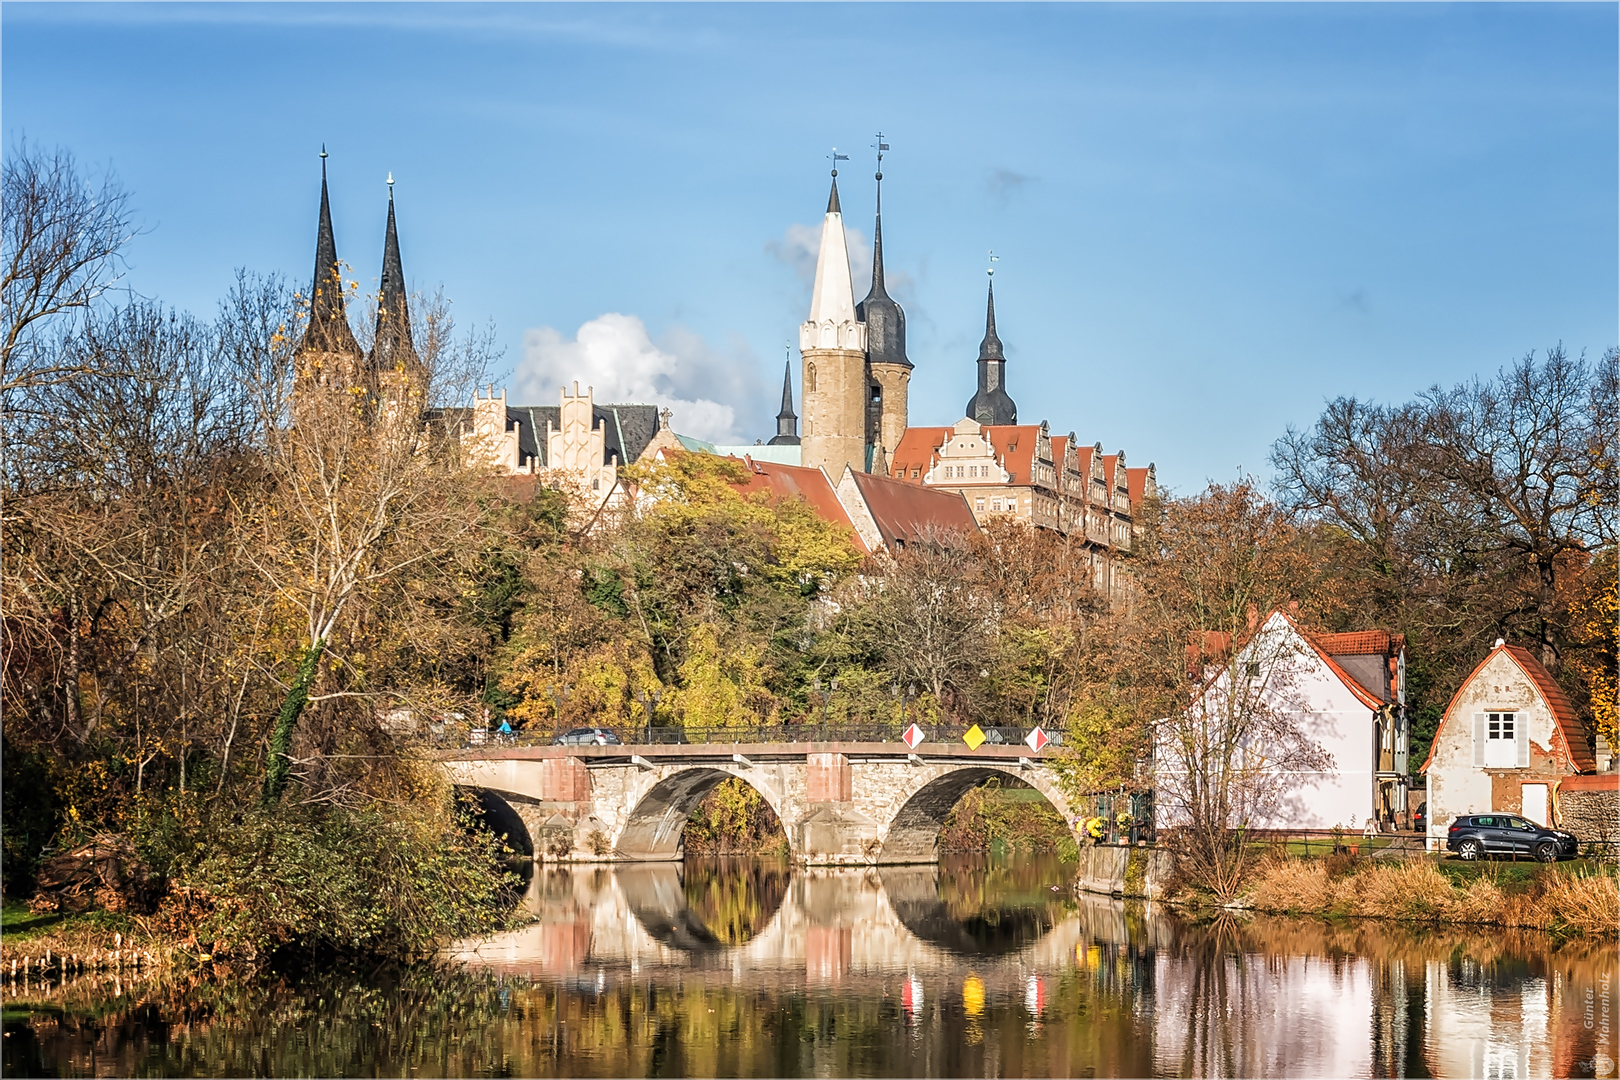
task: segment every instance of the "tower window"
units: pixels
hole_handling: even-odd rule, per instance
[[[816,367],[814,363],[809,363],[804,366],[804,374],[805,388],[806,392],[813,392],[817,389],[816,382]]]
[[[872,403],[881,403],[882,399],[882,387],[878,384],[872,384],[870,388],[870,399]]]

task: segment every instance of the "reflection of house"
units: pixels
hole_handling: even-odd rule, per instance
[[[1552,792],[1564,778],[1595,771],[1596,762],[1583,728],[1569,700],[1547,669],[1526,649],[1500,641],[1460,686],[1443,715],[1422,771],[1428,776],[1429,834],[1431,847],[1443,848],[1448,827],[1457,815],[1495,810],[1516,812],[1544,826],[1552,823]]]
[[[1236,651],[1212,667],[1198,707],[1207,717],[1220,718],[1234,677],[1247,683],[1238,687],[1235,699],[1269,711],[1330,754],[1332,764],[1322,771],[1285,773],[1278,782],[1285,793],[1251,825],[1261,828],[1325,830],[1335,827],[1360,828],[1370,819],[1391,827],[1406,808],[1407,739],[1404,638],[1381,631],[1328,634],[1306,633],[1283,611],[1273,613]],[[1177,783],[1161,759],[1160,788]]]

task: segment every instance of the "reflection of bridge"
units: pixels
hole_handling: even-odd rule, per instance
[[[1073,818],[1049,762],[1022,746],[981,746],[976,752],[948,744],[925,743],[912,753],[901,743],[777,743],[563,747],[471,750],[441,755],[440,763],[454,784],[481,791],[491,825],[536,857],[575,861],[680,859],[686,817],[710,790],[729,777],[739,777],[759,792],[781,821],[794,860],[813,864],[912,863],[937,861],[937,836],[950,809],[967,790],[999,775],[1008,784],[1035,788],[1072,824]]]
[[[665,863],[600,869],[537,869],[527,904],[540,920],[521,930],[461,944],[451,957],[506,973],[577,979],[601,968],[644,970],[651,968],[729,972],[744,982],[836,984],[866,977],[972,971],[989,985],[1004,976],[1015,981],[1030,972],[1054,972],[1086,961],[1085,946],[1100,942],[1150,944],[1143,936],[1162,937],[1168,931],[1150,920],[1132,931],[1120,903],[1082,898],[1078,913],[1064,913],[1061,893],[1048,902],[998,909],[983,926],[954,917],[939,895],[938,872],[931,866],[795,872],[774,913],[764,911],[758,932],[738,945],[722,944],[689,905],[680,866]]]

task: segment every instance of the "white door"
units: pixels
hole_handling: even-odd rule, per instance
[[[1521,813],[1528,819],[1543,827],[1548,827],[1548,784],[1521,784],[1522,802]]]

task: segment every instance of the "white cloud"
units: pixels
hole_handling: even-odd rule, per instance
[[[787,227],[781,238],[766,242],[766,250],[792,269],[803,283],[807,307],[813,280],[820,245],[821,224],[812,225],[794,224]],[[866,295],[870,285],[873,255],[871,242],[860,228],[849,225],[846,220],[845,233],[851,266],[851,276],[857,301]]]
[[[671,408],[676,432],[715,442],[739,442],[738,415],[752,413],[760,399],[756,361],[744,345],[734,342],[729,356],[715,351],[699,334],[683,326],[672,327],[655,343],[641,319],[633,315],[606,313],[581,325],[571,341],[549,326],[525,331],[524,356],[513,377],[516,401],[545,405],[557,401],[559,387],[575,382],[593,387],[596,402],[654,404]]]

